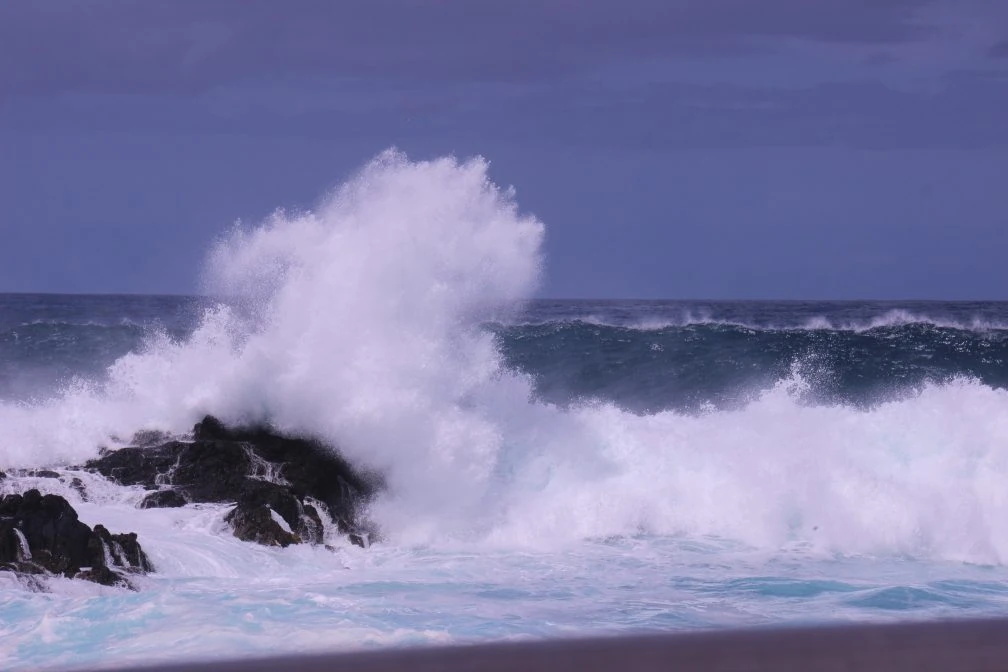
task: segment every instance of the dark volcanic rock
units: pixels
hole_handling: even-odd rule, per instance
[[[186,494],[191,500],[199,502],[215,502],[234,501],[246,487],[253,469],[253,456],[251,450],[240,442],[228,441],[208,441],[185,444],[179,455],[178,463],[168,477],[167,482],[176,486]]]
[[[135,534],[112,534],[100,524],[93,530],[79,520],[76,512],[65,499],[56,495],[43,495],[35,489],[23,493],[7,495],[0,500],[0,568],[27,574],[49,573],[95,580],[130,585],[128,580],[113,568],[135,573],[145,573],[152,570],[151,564],[139,545]]]
[[[196,440],[213,440],[217,439],[226,440],[234,439],[237,432],[229,431],[221,421],[213,416],[207,415],[199,422],[194,425],[193,436]]]
[[[138,446],[142,447],[155,445],[169,441],[172,437],[165,432],[154,430],[142,430],[135,433],[130,442],[134,446]]]
[[[106,451],[100,458],[85,463],[85,468],[97,471],[106,477],[125,485],[146,485],[152,489],[156,487],[159,476],[170,472],[175,464],[180,450],[186,445],[179,442],[170,442],[163,445],[145,448],[139,447],[128,447],[113,451]]]
[[[251,485],[239,498],[236,510],[251,510],[261,506],[268,507],[277,513],[287,524],[299,541],[309,543],[321,543],[323,534],[323,525],[317,510],[309,504],[305,504],[284,485],[261,481]]]
[[[104,566],[96,566],[83,569],[75,574],[72,578],[81,579],[108,586],[119,586],[129,588],[135,590],[135,587],[122,575]]]
[[[301,541],[296,535],[285,529],[274,517],[274,512],[266,505],[247,506],[239,505],[228,514],[225,519],[233,527],[235,536],[241,540],[255,542],[263,545],[284,547]]]
[[[111,534],[102,524],[95,525],[92,542],[97,539],[100,543],[100,547],[93,545],[96,558],[99,551],[103,554],[104,566],[112,565],[143,573],[152,571],[153,567],[137,541],[136,533]]]
[[[60,478],[60,474],[55,471],[47,469],[11,469],[11,476],[42,478],[51,478],[56,479]],[[0,480],[4,476],[0,471]]]
[[[91,529],[79,520],[76,512],[65,499],[56,495],[43,495],[37,490],[32,489],[21,495],[6,495],[0,503],[0,522],[5,536],[20,534],[22,544],[26,541],[30,550],[30,558],[49,572],[63,573],[93,564],[88,544],[93,534]],[[0,561],[14,561],[19,558],[4,556]]]
[[[81,500],[85,502],[89,501],[88,493],[84,484],[82,480],[78,477],[73,477],[70,482],[70,486],[76,491],[81,498]]]
[[[324,542],[324,527],[320,516],[316,508],[310,504],[303,504],[301,513],[299,523],[295,528],[302,541],[315,544]]]
[[[135,446],[105,453],[85,466],[125,485],[140,485],[152,489],[169,484],[173,490],[159,490],[144,499],[140,507],[165,506],[173,491],[187,502],[236,502],[236,507],[227,517],[239,538],[283,546],[297,542],[320,543],[323,535],[322,519],[316,507],[308,503],[309,498],[319,503],[336,523],[341,534],[355,535],[354,543],[364,544],[360,509],[382,485],[380,479],[356,471],[335,450],[311,440],[281,436],[265,427],[228,428],[215,418],[208,416],[194,426],[193,441],[167,441],[157,445]],[[292,531],[287,533],[272,517],[271,511],[276,512]]]
[[[181,507],[187,504],[187,500],[178,492],[172,489],[156,491],[146,495],[140,504],[140,508],[144,509],[151,508],[174,508]]]

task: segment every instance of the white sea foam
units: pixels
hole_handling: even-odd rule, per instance
[[[143,428],[182,432],[207,411],[231,422],[268,419],[281,429],[312,433],[339,445],[351,460],[386,472],[389,488],[370,511],[392,546],[447,544],[537,548],[614,535],[646,534],[731,539],[765,550],[801,544],[816,552],[901,555],[992,563],[1008,561],[1008,443],[1008,394],[967,379],[927,387],[916,396],[865,409],[802,404],[801,377],[792,377],[738,410],[686,415],[668,412],[642,417],[602,403],[564,409],[530,401],[531,381],[504,368],[492,338],[478,326],[505,313],[534,291],[540,270],[543,226],[517,209],[513,193],[493,186],[483,160],[411,162],[393,151],[382,155],[312,212],[275,215],[254,229],[235,228],[208,255],[207,289],[235,297],[234,307],[216,306],[184,343],[156,334],[143,350],[117,360],[102,386],[78,383],[44,403],[0,406],[0,458],[5,467],[75,463],[95,455],[98,446]]]

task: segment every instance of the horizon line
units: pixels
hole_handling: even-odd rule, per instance
[[[707,297],[591,297],[537,296],[526,299],[517,300],[511,303],[519,303],[546,301],[571,302],[628,302],[739,303],[805,303],[809,302],[826,303],[896,303],[900,302],[915,303],[1008,303],[1008,297],[1002,298],[913,298],[909,297],[865,298],[837,298],[805,297],[801,298],[745,297],[732,298],[728,297],[713,298]],[[47,291],[0,291],[0,297],[11,296],[108,297],[129,297],[199,299],[220,298],[210,294],[193,293],[108,291],[104,292]]]

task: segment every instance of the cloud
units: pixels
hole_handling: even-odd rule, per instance
[[[643,0],[627,4],[613,0],[534,0],[482,1],[370,0],[366,2],[330,2],[326,0],[208,0],[185,3],[139,3],[126,0],[94,0],[84,3],[3,3],[0,7],[0,92],[42,95],[70,91],[104,93],[193,93],[248,80],[301,77],[473,81],[543,80],[622,60],[706,56],[776,48],[784,37],[826,42],[883,45],[917,39],[932,30],[918,18],[928,0]]]
[[[536,105],[540,115],[530,114],[531,105],[523,100],[521,107],[500,114],[536,126],[525,130],[528,135],[581,146],[601,145],[654,150],[757,147],[836,147],[866,149],[1008,149],[1008,127],[1003,123],[1001,111],[1008,108],[1008,79],[996,79],[994,72],[952,74],[943,78],[941,87],[934,91],[897,90],[869,80],[818,84],[802,88],[667,84],[652,86],[645,95],[622,101],[611,99],[574,109],[562,102],[579,98],[573,95],[545,98]]]
[[[505,138],[518,142],[665,148],[779,146],[915,147],[1007,147],[1008,135],[996,112],[1008,105],[1004,70],[988,58],[996,16],[1008,6],[983,0],[638,0],[631,6],[598,0],[514,0],[510,2],[390,0],[350,3],[303,0],[283,4],[258,0],[213,0],[172,4],[92,0],[88,3],[0,3],[0,130],[137,131],[335,136],[335,129],[373,130],[380,137]]]
[[[59,107],[44,98],[25,98],[17,110],[0,116],[11,129],[27,131],[61,128],[92,133],[132,131],[182,133],[241,134],[256,138],[304,136],[335,145],[349,137],[370,139],[377,145],[430,138],[449,146],[495,142],[516,146],[661,150],[770,147],[833,147],[883,149],[1008,149],[1008,127],[1003,123],[1001,111],[1008,108],[1008,70],[955,71],[940,78],[935,88],[908,89],[890,88],[874,78],[816,83],[800,86],[713,83],[652,82],[617,91],[606,81],[575,80],[508,90],[492,86],[464,93],[459,86],[417,87],[394,91],[364,84],[324,96],[304,88],[250,87],[218,91],[193,97],[82,95],[62,96]]]

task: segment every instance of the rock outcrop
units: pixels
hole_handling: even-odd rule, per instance
[[[324,529],[317,503],[351,542],[365,547],[371,534],[361,515],[361,508],[382,485],[379,478],[356,471],[332,448],[308,439],[282,436],[266,427],[229,428],[209,415],[193,428],[192,441],[162,440],[163,436],[147,432],[133,441],[136,445],[108,452],[84,466],[124,485],[141,485],[154,491],[142,500],[141,508],[179,506],[189,503],[236,503],[226,518],[238,538],[263,544],[285,546],[295,543],[321,543]]]
[[[250,541],[264,545],[285,547],[297,543],[301,543],[301,539],[295,535],[282,517],[265,505],[251,507],[237,506],[226,517],[226,521],[232,526],[235,536],[244,541]]]
[[[363,507],[383,485],[381,478],[354,469],[332,448],[310,439],[282,436],[267,427],[228,428],[209,415],[193,428],[192,440],[179,440],[157,432],[139,432],[131,446],[112,451],[103,449],[100,457],[87,463],[84,468],[124,485],[140,485],[150,491],[138,505],[141,509],[179,507],[192,503],[234,503],[225,518],[237,538],[260,544],[285,547],[297,543],[319,544],[324,542],[323,516],[331,519],[350,542],[365,548],[376,535],[362,515]],[[113,534],[101,523],[92,528],[79,520],[77,513],[65,498],[31,489],[21,494],[8,494],[0,497],[0,571],[14,571],[24,584],[43,590],[45,575],[57,575],[136,589],[129,577],[155,571],[133,533]],[[13,478],[58,479],[88,502],[90,494],[75,468],[64,474],[46,469],[0,470],[0,479],[9,493]]]
[[[175,508],[184,506],[188,503],[184,496],[175,490],[171,489],[165,489],[153,492],[145,496],[139,505],[141,509],[154,508]]]
[[[53,494],[43,495],[33,488],[22,494],[9,494],[0,499],[0,569],[26,574],[54,574],[89,580],[107,585],[119,585],[134,588],[127,575],[151,572],[153,567],[139,544],[135,533],[112,534],[102,525],[91,528],[78,519],[78,514],[64,498]]]

